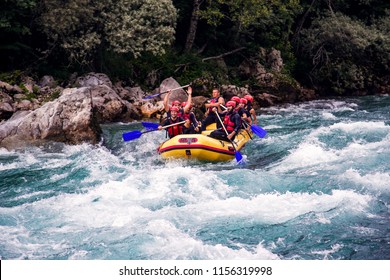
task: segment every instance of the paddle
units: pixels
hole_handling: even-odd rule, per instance
[[[235,144],[231,139],[227,138],[232,144],[233,148],[235,152],[235,157],[237,162],[240,163],[241,163],[243,158],[240,152],[236,150]],[[225,126],[224,125],[218,113],[216,112],[214,113],[217,115],[218,119],[222,126],[227,136],[228,136],[228,133]]]
[[[142,124],[147,130],[156,129],[158,128],[159,124],[150,122],[141,122]]]
[[[154,124],[156,125],[153,129],[149,129],[149,130],[143,132],[139,131],[135,131],[127,132],[122,134],[123,139],[125,142],[137,139],[141,137],[142,135],[142,134],[151,132],[159,130],[158,129],[159,124]],[[164,126],[161,128],[166,128],[185,123],[187,121],[184,121],[176,123],[169,125]]]
[[[143,98],[144,100],[153,98],[161,95],[162,94],[166,93],[170,91],[173,91],[179,89],[185,88],[190,86],[189,84],[184,86],[183,86],[168,90],[158,93],[153,95],[147,96]]]
[[[252,124],[253,125],[250,125],[252,130],[258,137],[263,138],[266,136],[267,132],[266,130],[256,125]],[[226,109],[226,107],[225,106],[221,104],[220,106],[224,109]],[[248,125],[249,125],[248,123],[244,121],[245,124]]]

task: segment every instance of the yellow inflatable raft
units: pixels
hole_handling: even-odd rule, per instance
[[[202,161],[228,161],[235,158],[235,150],[239,151],[241,150],[248,141],[252,139],[253,133],[242,129],[236,136],[234,140],[235,146],[235,149],[231,142],[224,141],[215,139],[208,136],[215,128],[215,124],[207,126],[207,130],[203,131],[202,134],[184,134],[178,135],[162,143],[158,149],[159,154],[164,158],[177,158],[194,159]]]

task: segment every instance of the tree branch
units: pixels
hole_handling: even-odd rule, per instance
[[[240,51],[246,48],[247,47],[242,47],[238,48],[234,50],[221,54],[217,56],[215,56],[204,58],[203,57],[202,62],[204,62],[208,60],[217,59],[227,56]]]

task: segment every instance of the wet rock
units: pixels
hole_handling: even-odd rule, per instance
[[[97,143],[100,139],[101,131],[93,111],[91,93],[89,88],[74,88],[70,89],[66,89],[60,97],[54,101],[48,102],[41,107],[33,111],[20,111],[16,113],[7,121],[0,124],[0,146],[10,149],[31,144],[38,145],[45,142],[52,141],[63,142],[68,144],[93,143]]]

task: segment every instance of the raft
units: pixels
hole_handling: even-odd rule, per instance
[[[233,144],[228,141],[224,141],[212,138],[208,136],[215,128],[215,124],[211,124],[202,134],[184,134],[178,135],[162,143],[157,150],[162,157],[167,159],[172,158],[192,159],[202,161],[211,161],[215,162],[222,161],[229,161],[235,158],[235,148],[238,152],[243,148],[248,141],[252,139],[253,135],[253,132],[241,129],[234,139],[235,146],[234,150]]]

